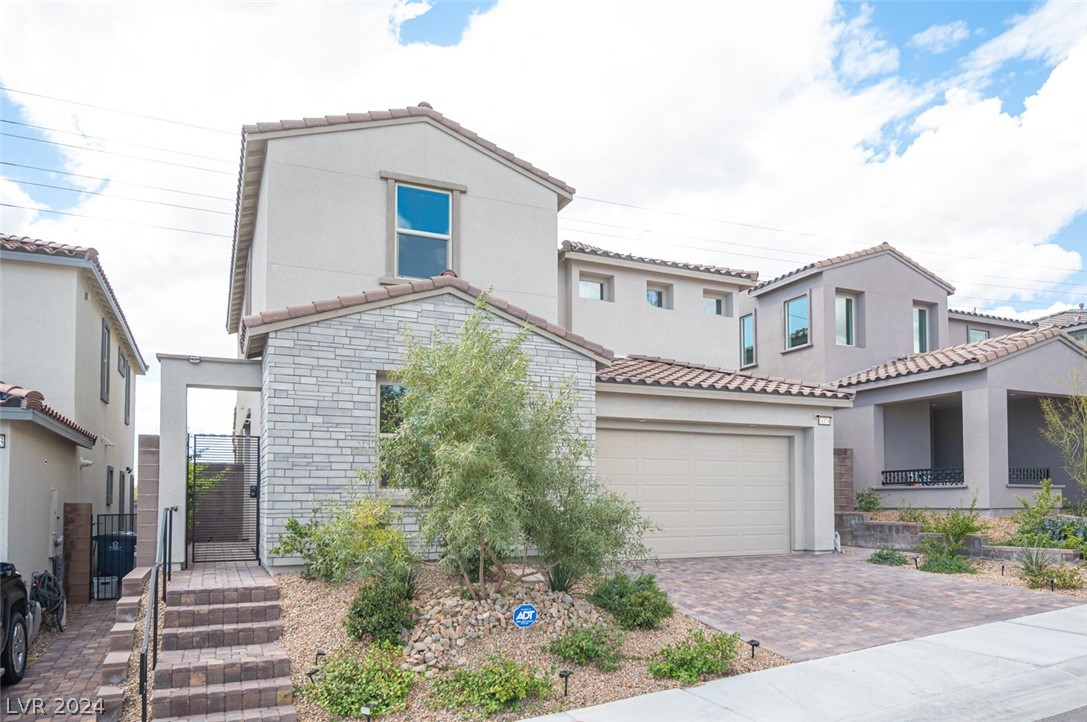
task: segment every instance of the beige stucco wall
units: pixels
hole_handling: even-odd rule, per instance
[[[251,257],[251,311],[256,312],[378,288],[382,277],[389,277],[386,256],[389,183],[380,177],[382,170],[467,187],[460,200],[459,259],[456,270],[461,277],[482,288],[493,287],[495,295],[551,320],[556,317],[557,285],[554,273],[543,270],[554,268],[557,233],[557,194],[446,132],[425,123],[406,124],[274,139],[269,140]]]
[[[641,430],[708,431],[712,430],[728,434],[781,436],[789,439],[791,459],[791,542],[793,551],[830,551],[833,547],[834,520],[833,515],[833,426],[818,426],[816,415],[832,415],[839,411],[807,400],[745,394],[726,394],[678,390],[642,389],[635,391],[613,384],[597,384],[597,428],[629,428]]]
[[[738,366],[738,328],[735,308],[740,286],[709,274],[679,272],[659,266],[610,261],[606,258],[567,257],[559,264],[560,308],[559,323],[579,334],[615,351],[617,355],[639,354],[731,368]],[[610,300],[592,300],[579,298],[579,281],[584,273],[589,277],[609,278]],[[647,283],[667,285],[672,289],[671,308],[657,308],[647,305],[646,296]],[[727,295],[731,315],[717,316],[706,314],[703,309],[703,296],[706,291]]]
[[[58,509],[62,511],[64,502],[90,501],[90,484],[78,467],[79,455],[88,451],[29,421],[2,421],[0,425],[0,432],[7,435],[7,448],[0,450],[0,519],[4,522],[0,529],[0,560],[13,562],[20,571],[29,578],[30,572],[51,568],[49,560],[52,545],[50,535],[50,489],[58,490]],[[57,523],[58,534],[63,532],[62,523]]]

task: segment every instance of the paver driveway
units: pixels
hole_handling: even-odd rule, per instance
[[[933,634],[1083,604],[1083,600],[1041,591],[1004,587],[970,579],[872,565],[864,562],[871,550],[847,549],[845,554],[742,557],[662,561],[655,573],[675,605],[683,612],[725,632],[739,632],[744,639],[757,638],[766,648],[795,661],[809,660]]]

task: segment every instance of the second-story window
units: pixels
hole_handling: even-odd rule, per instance
[[[101,328],[101,348],[100,371],[100,397],[102,401],[109,403],[110,397],[110,384],[111,376],[110,372],[111,342],[111,333],[107,322],[103,318]]]
[[[657,308],[668,309],[672,309],[672,294],[670,285],[648,282],[646,288],[646,301],[649,306]]]
[[[726,316],[731,317],[733,313],[732,308],[732,298],[730,294],[712,291],[703,291],[703,310],[706,315]]]
[[[440,275],[444,270],[451,267],[452,237],[452,192],[433,190],[398,183],[396,187],[396,275],[401,277],[426,278]]]
[[[929,349],[929,311],[927,307],[921,306],[914,306],[913,311],[913,349],[915,353],[926,353]]]
[[[810,341],[810,322],[809,297],[806,295],[786,301],[784,308],[786,333],[785,340],[785,348],[790,349],[808,345]]]
[[[987,340],[991,337],[989,331],[982,329],[968,328],[968,343],[974,343]]]
[[[856,302],[853,296],[838,294],[836,298],[836,343],[840,346],[856,346],[855,338],[856,324],[855,312]]]
[[[755,365],[757,360],[756,353],[756,346],[755,319],[754,314],[748,314],[740,318],[741,361],[740,363],[741,367],[745,367]]]
[[[578,294],[579,298],[589,300],[612,301],[612,277],[582,273],[579,275]]]

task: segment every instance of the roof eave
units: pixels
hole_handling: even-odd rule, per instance
[[[654,263],[649,260],[638,260],[630,258],[615,258],[573,249],[559,251],[559,258],[560,262],[568,259],[596,263],[600,265],[608,265],[637,268],[650,268],[659,273],[693,277],[727,283],[745,288],[750,288],[758,282],[745,275],[721,273],[673,266],[666,263]]]
[[[14,407],[0,407],[0,419],[8,421],[28,421],[42,428],[85,448],[92,449],[95,445],[96,439],[76,430],[71,428],[50,416],[35,409],[27,409]]]
[[[830,390],[830,393],[845,394],[846,398],[796,394],[789,394],[764,391],[700,388],[660,383],[638,381],[605,380],[597,378],[597,391],[627,393],[638,393],[654,395],[675,395],[688,397],[772,403],[788,403],[802,405],[841,408],[847,408],[853,405],[854,392],[848,389]]]

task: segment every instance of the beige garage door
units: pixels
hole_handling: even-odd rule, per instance
[[[609,487],[639,502],[642,512],[663,528],[647,540],[661,558],[787,553],[790,549],[788,439],[779,437],[599,429],[597,444],[597,472]]]

